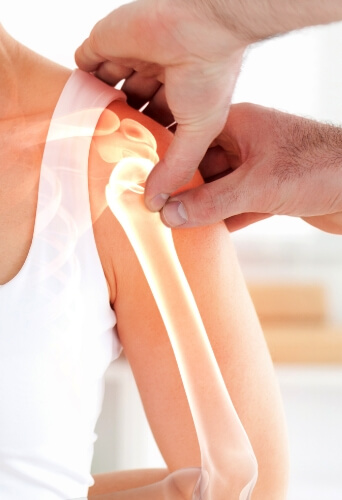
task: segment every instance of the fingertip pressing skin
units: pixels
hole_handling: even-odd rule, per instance
[[[164,193],[162,193],[155,196],[151,199],[146,199],[146,206],[149,210],[153,212],[157,212],[163,209],[167,200],[169,199],[169,195]]]
[[[145,188],[145,204],[148,209],[153,212],[161,211],[163,208],[167,210],[164,214],[165,219],[169,219],[169,225],[175,227],[188,221],[187,213],[183,204],[175,206],[173,202],[178,200],[172,200],[172,205],[166,209],[166,205],[170,197],[174,197],[177,193],[185,191],[193,178],[203,157],[214,138],[212,129],[208,135],[205,126],[203,130],[198,129],[197,133],[189,129],[182,128],[181,134],[178,126],[176,133],[163,158],[153,169],[147,180]],[[179,212],[177,215],[177,207],[179,206]]]
[[[185,208],[183,203],[179,201],[171,201],[166,203],[163,208],[161,212],[161,217],[163,222],[165,222],[167,226],[172,227],[178,227],[184,225],[188,220],[188,215]]]

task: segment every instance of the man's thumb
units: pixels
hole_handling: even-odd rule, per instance
[[[154,167],[147,180],[145,188],[145,202],[147,207],[152,211],[159,211],[164,205],[169,196],[188,183],[192,178],[213,139],[212,134],[208,134],[207,131],[202,132],[197,130],[196,132],[185,126],[178,125],[176,133],[171,143],[162,160]]]
[[[161,212],[161,216],[164,223],[171,227],[193,227],[213,224],[238,214],[248,211],[247,202],[249,198],[238,170],[235,172],[217,180],[181,193],[169,199]]]

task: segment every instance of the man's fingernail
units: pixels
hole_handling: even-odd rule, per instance
[[[151,211],[156,212],[161,210],[165,204],[166,201],[169,197],[169,195],[161,193],[162,194],[159,194],[150,200],[148,204],[148,207]]]
[[[163,216],[167,224],[172,227],[176,227],[182,225],[188,221],[188,217],[184,206],[181,202],[177,201],[168,202],[164,207],[162,211]]]

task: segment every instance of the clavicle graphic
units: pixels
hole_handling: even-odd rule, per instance
[[[235,410],[214,355],[195,301],[175,250],[171,230],[165,227],[161,221],[159,213],[151,213],[145,206],[143,197],[144,191],[143,185],[157,158],[150,132],[140,124],[129,121],[131,141],[124,126],[124,132],[116,127],[117,139],[124,137],[124,145],[120,147],[120,140],[115,141],[115,133],[111,140],[112,158],[102,141],[96,144],[102,157],[116,164],[106,188],[106,196],[109,207],[122,226],[139,260],[164,322],[176,359],[194,422],[201,453],[201,469],[186,469],[170,475],[170,479],[157,483],[148,491],[144,488],[121,493],[113,498],[143,500],[141,499],[176,500],[186,498],[190,500],[250,500],[257,477],[257,463],[251,444]],[[184,496],[186,488],[190,484],[197,486]],[[151,150],[147,157],[141,157],[140,152]]]

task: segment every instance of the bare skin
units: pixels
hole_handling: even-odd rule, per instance
[[[175,136],[163,158],[150,174],[145,191],[146,206],[153,211],[161,210],[172,193],[191,179],[211,143],[221,132],[226,122],[232,94],[239,71],[244,51],[250,43],[306,26],[328,23],[342,19],[342,5],[340,0],[291,0],[285,2],[281,0],[174,0],[140,0],[119,8],[95,25],[88,38],[76,52],[76,62],[85,71],[95,71],[100,78],[113,84],[126,77],[124,88],[130,97],[132,105],[139,107],[143,101],[151,101],[145,112],[165,125],[174,121],[178,124]],[[238,207],[232,199],[230,185],[226,186],[225,180],[220,180],[209,188],[203,187],[198,189],[196,195],[190,191],[183,195],[182,218],[172,224],[188,226],[204,225],[228,218],[238,213]],[[253,190],[259,194],[259,204],[255,207],[249,206],[245,197],[246,212],[266,212],[266,207],[261,200],[268,195],[264,181],[254,177]],[[249,186],[231,179],[233,190],[244,193]],[[310,204],[312,214],[317,208],[315,196],[310,195],[306,203]],[[282,205],[281,213],[291,214],[292,200]],[[163,212],[164,218],[171,220],[170,213],[172,208],[166,206]],[[210,213],[203,211],[202,200],[206,206],[210,203]],[[328,174],[324,170],[319,183],[324,183]],[[309,174],[305,174],[305,181],[310,185],[312,181]],[[337,191],[332,189],[331,198],[336,197]],[[276,202],[272,208],[275,212],[278,208]]]
[[[288,461],[286,435],[282,407],[268,352],[224,224],[219,224],[212,227],[174,232],[174,240],[184,269],[198,304],[211,343],[223,376],[235,407],[252,444],[259,466],[259,477],[253,499],[283,500],[286,496]],[[135,376],[148,419],[168,470],[98,476],[89,497],[142,486],[160,480],[171,472],[184,468],[200,466],[200,454],[191,416],[182,384],[165,328],[138,261],[122,229],[107,207],[105,190],[112,168],[102,160],[93,144],[90,151],[89,170],[89,191],[96,243],[108,285],[110,301],[117,315],[119,336]],[[31,244],[34,223],[40,167],[48,125],[60,93],[71,72],[29,51],[15,42],[1,29],[1,61],[3,69],[0,78],[1,141],[0,176],[0,233],[5,236],[0,238],[0,284],[6,283],[20,271]],[[159,157],[163,156],[172,138],[171,134],[149,118],[120,102],[113,102],[110,106],[120,118],[130,117],[141,122],[157,139]],[[22,85],[29,68],[30,77],[26,86]],[[10,99],[14,106],[1,106]],[[197,178],[192,185],[199,185],[201,179]],[[196,260],[192,259],[196,248]]]

